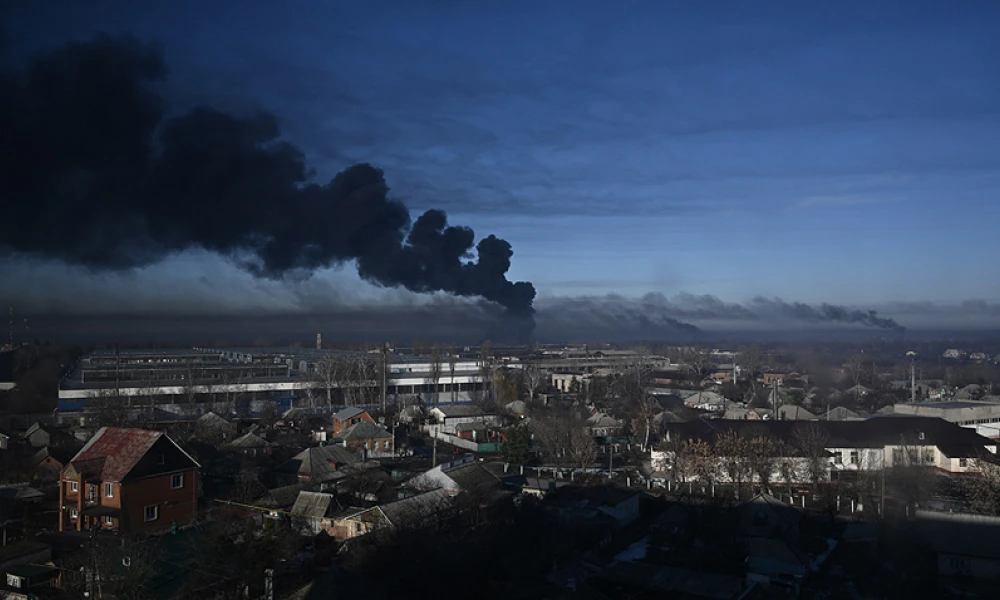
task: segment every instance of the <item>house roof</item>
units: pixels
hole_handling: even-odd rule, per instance
[[[238,437],[228,444],[226,444],[226,447],[231,448],[236,448],[240,449],[247,448],[260,448],[267,447],[271,445],[268,441],[252,433],[247,433],[242,436]]]
[[[447,511],[452,508],[452,496],[445,490],[441,489],[424,493],[380,506],[379,510],[391,524],[398,527],[404,525],[414,525],[433,516]]]
[[[391,438],[392,434],[377,424],[363,421],[350,427],[342,432],[338,437],[347,440],[356,440],[379,439]]]
[[[800,406],[796,405],[785,404],[780,406],[778,409],[778,418],[792,420],[816,420],[819,418],[814,414]]]
[[[831,409],[822,417],[826,420],[833,420],[854,419],[860,416],[858,413],[842,406],[838,406]]]
[[[548,505],[582,509],[599,509],[603,507],[614,507],[636,495],[636,493],[625,489],[613,486],[591,486],[567,485],[556,489],[545,497],[544,502]]]
[[[463,405],[454,404],[450,405],[436,406],[432,410],[440,413],[446,418],[476,417],[485,415],[485,413],[475,405]]]
[[[193,462],[197,466],[201,466],[162,432],[133,428],[119,428],[103,427],[89,440],[70,462],[83,474],[99,476],[103,481],[122,481],[148,452],[160,438],[165,438]]]
[[[290,511],[293,516],[315,518],[321,518],[327,515],[333,500],[333,494],[305,491],[301,491],[298,496]]]
[[[221,416],[213,412],[207,412],[197,419],[196,424],[199,427],[210,427],[227,429],[235,427]]]
[[[336,478],[337,474],[335,465],[343,464],[352,465],[360,460],[355,454],[340,446],[333,445],[308,448],[276,468],[279,472],[290,473],[309,476],[313,481],[321,482]]]
[[[24,485],[15,485],[0,485],[0,500],[11,500],[30,501],[40,499],[44,497],[44,493],[35,488]]]
[[[597,412],[587,419],[587,422],[590,427],[605,428],[621,427],[621,422],[618,420],[603,412]]]
[[[282,508],[292,506],[297,499],[300,492],[306,487],[302,484],[292,484],[294,485],[283,486],[267,490],[260,498],[256,500],[256,504],[266,507],[273,508]]]
[[[366,410],[355,407],[348,407],[343,409],[332,415],[332,419],[337,420],[344,421],[357,416],[366,412]]]
[[[41,431],[45,432],[45,430],[40,423],[36,421],[26,430],[24,434],[26,437],[31,435],[37,431],[41,430]]]

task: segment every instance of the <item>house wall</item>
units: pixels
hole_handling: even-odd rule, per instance
[[[878,470],[882,468],[883,449],[879,448],[832,447],[827,449],[833,456],[830,461],[832,470],[839,471]],[[857,462],[852,462],[852,453],[857,453]],[[836,461],[839,454],[840,462]]]
[[[387,437],[385,438],[371,438],[359,440],[345,440],[345,446],[349,449],[359,452],[363,450],[383,452],[392,452],[392,439]]]
[[[344,430],[358,423],[363,422],[375,423],[374,419],[366,411],[355,416],[345,420],[335,419],[332,420],[332,432],[334,437],[336,437]]]
[[[127,481],[120,489],[119,495],[122,508],[122,518],[121,529],[125,532],[144,532],[171,527],[174,521],[183,526],[197,517],[198,482],[197,469],[181,471],[184,475],[184,487],[175,490],[171,488],[172,474],[159,475],[133,481]],[[159,506],[159,517],[153,521],[145,521],[145,507],[153,505]]]
[[[360,519],[333,519],[329,527],[323,530],[337,541],[343,541],[364,535],[375,529],[374,524]]]

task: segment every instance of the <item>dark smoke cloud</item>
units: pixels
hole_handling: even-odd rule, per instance
[[[565,297],[548,299],[539,310],[540,336],[567,339],[586,337],[594,339],[661,339],[696,336],[701,330],[696,326],[682,321],[669,313],[669,309],[640,299],[636,300],[613,294],[602,296]]]
[[[313,183],[302,152],[282,139],[276,118],[268,113],[244,118],[203,106],[168,118],[168,107],[153,87],[168,73],[159,48],[130,37],[100,36],[89,42],[75,43],[33,59],[23,72],[2,74],[0,81],[0,147],[5,158],[0,167],[7,217],[0,221],[0,241],[10,253],[52,258],[100,271],[129,269],[153,264],[172,254],[198,247],[230,257],[259,278],[274,278],[309,273],[331,264],[355,260],[360,276],[373,283],[421,292],[443,291],[462,296],[479,296],[505,307],[509,315],[530,325],[535,289],[529,282],[510,282],[506,277],[513,252],[509,243],[491,235],[477,242],[470,228],[449,225],[444,211],[428,210],[411,225],[407,207],[392,198],[381,170],[366,164],[351,166],[324,185]]]
[[[905,328],[892,319],[879,317],[876,310],[862,310],[852,309],[842,306],[824,303],[817,306],[813,306],[798,302],[789,303],[779,298],[766,298],[758,296],[752,300],[751,305],[757,313],[770,313],[801,321],[816,323],[831,322],[835,323],[858,324],[876,328],[890,330],[900,333],[904,332]]]
[[[660,293],[650,293],[638,298],[628,298],[620,295],[590,296],[548,299],[541,305],[540,312],[547,319],[575,318],[582,324],[594,325],[603,322],[610,328],[641,329],[644,325],[652,331],[692,333],[699,328],[685,321],[761,323],[773,325],[785,322],[793,322],[820,324],[854,324],[900,332],[906,329],[892,319],[879,317],[876,311],[864,311],[826,303],[815,306],[797,302],[787,302],[779,298],[757,297],[745,305],[725,302],[714,296],[683,293],[670,298]]]

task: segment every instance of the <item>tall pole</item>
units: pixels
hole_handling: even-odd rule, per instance
[[[915,373],[915,359],[911,356],[911,403],[916,402]]]
[[[386,413],[387,375],[388,351],[388,342],[384,342],[382,348],[382,370],[381,393],[381,402],[383,417]]]

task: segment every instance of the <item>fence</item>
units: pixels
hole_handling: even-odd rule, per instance
[[[480,443],[455,436],[449,434],[432,427],[428,427],[424,429],[430,436],[460,448],[480,453],[498,453],[502,448],[502,443]]]

